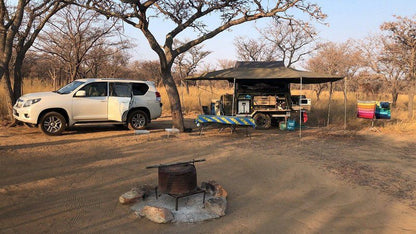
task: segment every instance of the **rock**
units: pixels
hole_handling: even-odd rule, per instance
[[[201,188],[205,190],[208,193],[212,195],[215,193],[215,186],[212,184],[208,182],[202,182],[201,184]]]
[[[140,185],[123,194],[119,197],[119,202],[122,204],[129,204],[137,201],[142,200],[146,197],[150,195],[154,189],[155,188],[149,185]]]
[[[214,196],[219,197],[227,198],[228,194],[227,192],[221,185],[217,184],[216,187],[216,191],[214,195]]]
[[[227,204],[226,198],[222,197],[214,197],[216,198],[211,198],[206,201],[204,205],[205,205],[205,209],[209,210],[208,211],[221,217],[225,215]]]
[[[137,201],[143,199],[144,193],[144,192],[134,189],[131,190],[123,194],[119,197],[119,202],[122,204],[129,204]]]
[[[215,181],[212,180],[207,182],[202,182],[201,184],[201,188],[206,190],[207,192],[216,197],[222,197],[227,198],[228,194],[226,190],[219,184]]]
[[[142,198],[145,198],[151,195],[155,190],[155,186],[153,186],[145,184],[146,185],[140,185],[135,188],[132,188],[140,191],[142,191],[144,193],[144,197]]]
[[[139,215],[142,216],[143,216],[152,221],[158,223],[167,223],[172,221],[174,217],[171,211],[165,208],[156,207],[150,206],[145,206],[140,210]]]

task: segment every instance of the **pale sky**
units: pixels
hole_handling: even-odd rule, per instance
[[[371,33],[377,33],[381,24],[386,21],[390,21],[394,20],[393,15],[404,16],[410,17],[416,14],[416,0],[314,0],[309,1],[318,3],[322,7],[322,11],[328,16],[325,22],[330,26],[326,26],[313,21],[309,21],[316,27],[319,33],[320,41],[324,41],[343,42],[349,39],[363,39]],[[237,60],[233,41],[236,36],[242,36],[255,37],[257,33],[255,27],[263,27],[269,22],[268,19],[255,22],[251,22],[232,28],[232,30],[224,32],[209,40],[204,43],[204,49],[208,50],[212,52],[206,60],[207,63],[216,64],[217,59],[224,59]],[[147,42],[138,30],[127,25],[125,32],[133,41],[138,46],[131,51],[134,60],[156,60],[157,56],[150,48]],[[152,19],[151,26],[156,33],[157,38],[162,42],[166,31],[173,29],[171,25],[161,19]],[[310,19],[303,14],[296,14],[304,20]],[[184,36],[192,39],[191,32]],[[213,22],[216,20],[212,18],[206,22]]]

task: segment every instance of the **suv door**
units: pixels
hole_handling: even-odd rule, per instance
[[[85,90],[86,96],[78,97],[74,95],[72,103],[72,107],[73,119],[76,121],[105,121],[108,119],[107,114],[108,90],[108,82],[94,82],[86,85],[79,90]]]
[[[116,82],[110,82],[109,87],[110,93],[109,91],[108,108],[108,120],[118,121],[119,122],[127,120],[127,113],[130,108],[132,99],[132,87],[130,83]]]

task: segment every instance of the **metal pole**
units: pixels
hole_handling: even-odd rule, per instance
[[[327,128],[330,124],[330,109],[332,97],[332,91],[333,87],[332,86],[332,82],[330,82],[329,96],[328,107],[328,115],[327,124]]]
[[[234,116],[234,112],[235,100],[236,84],[236,80],[234,77],[233,84],[233,94],[232,107],[232,111],[231,116]]]
[[[302,91],[302,87],[303,83],[302,85],[303,81],[301,76],[300,78],[300,88],[299,103],[299,111],[300,115],[299,120],[300,121],[299,124],[300,128],[299,135],[300,139],[302,136],[302,108],[301,103]]]
[[[344,80],[344,130],[348,129],[347,128],[347,77],[345,77]]]

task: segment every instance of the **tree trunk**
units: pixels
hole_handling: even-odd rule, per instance
[[[320,92],[317,91],[316,94],[317,101],[321,100],[320,99]]]
[[[2,78],[3,80],[3,87],[7,94],[6,96],[5,94],[6,99],[6,103],[8,115],[10,120],[14,119],[13,118],[13,115],[12,108],[16,100],[12,100],[14,99],[14,96],[11,83],[10,80],[10,74],[8,70],[4,70]]]
[[[17,100],[21,95],[22,97],[22,66],[24,58],[24,56],[18,55],[18,56],[15,61],[15,64],[13,68],[13,92],[13,97],[14,95],[13,102],[13,106]]]
[[[396,89],[394,88],[392,91],[391,96],[392,94],[392,107],[396,107],[397,102],[398,98],[398,94],[399,95]]]
[[[184,121],[181,106],[180,99],[176,84],[175,83],[170,70],[169,68],[162,68],[161,72],[163,83],[167,93],[171,107],[171,110],[173,126],[178,129],[182,132],[184,131]]]
[[[408,118],[410,121],[413,117],[413,101],[415,93],[415,83],[416,83],[415,81],[411,81],[409,89],[408,98],[409,98],[408,107]]]
[[[70,78],[70,82],[74,81],[77,77],[77,74],[78,72],[76,68],[71,72]]]

